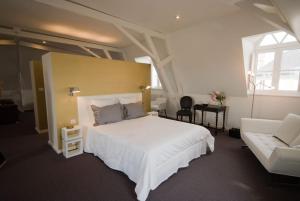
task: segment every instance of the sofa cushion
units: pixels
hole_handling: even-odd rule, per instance
[[[282,123],[278,129],[273,135],[290,146],[294,139],[296,139],[300,132],[300,116],[298,115],[292,114],[288,114],[285,118]]]
[[[299,133],[298,137],[295,138],[290,145],[291,147],[300,148],[300,135]]]
[[[270,134],[266,134],[256,133],[247,132],[246,135],[248,139],[251,143],[257,150],[259,152],[267,159],[269,159],[269,158],[276,147],[288,147],[287,145],[274,137]]]

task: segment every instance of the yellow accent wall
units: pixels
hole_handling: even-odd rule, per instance
[[[49,53],[52,67],[52,74],[54,105],[58,137],[58,147],[61,148],[61,128],[70,122],[71,119],[76,119],[78,123],[77,99],[76,96],[68,96],[68,87],[74,86],[79,87],[80,91],[79,96],[87,96],[120,93],[136,93],[140,92],[139,88],[140,84],[146,86],[151,84],[151,70],[150,65],[137,63],[105,59],[101,59],[92,57],[57,53]],[[143,99],[145,111],[150,111],[150,106],[151,90],[147,90],[144,94]]]

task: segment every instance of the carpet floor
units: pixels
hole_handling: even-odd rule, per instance
[[[56,154],[47,143],[47,135],[43,134],[38,135],[34,130],[34,121],[32,112],[21,113],[21,122],[14,125],[0,125],[0,151],[7,157],[8,161],[0,170],[0,201],[133,201],[137,199],[134,191],[135,183],[129,180],[123,173],[110,169],[99,159],[90,154],[85,153],[79,156],[68,159]],[[300,200],[300,190],[297,186],[279,185],[272,182],[271,177],[251,152],[247,149],[241,149],[242,140],[231,138],[224,133],[220,133],[216,138],[215,151],[192,161],[188,167],[181,169],[149,194],[147,201],[296,201]]]

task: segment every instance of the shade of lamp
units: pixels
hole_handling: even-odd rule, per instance
[[[75,96],[73,95],[80,92],[80,91],[79,87],[69,87],[69,95],[71,96]]]
[[[151,88],[152,87],[148,85],[146,86],[141,85],[140,87],[139,85],[139,89],[142,90],[140,91],[144,93],[145,91]]]

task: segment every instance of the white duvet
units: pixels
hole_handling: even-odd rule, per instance
[[[90,126],[86,127],[85,140],[84,148],[85,152],[93,153],[105,162],[110,168],[124,172],[130,179],[136,183],[135,191],[137,195],[137,199],[141,201],[146,200],[150,190],[152,190],[182,167],[187,167],[189,162],[193,159],[205,154],[208,147],[212,152],[214,149],[214,139],[206,128],[200,126],[166,119],[153,116],[147,116],[141,118],[126,120],[116,123],[94,127]]]

